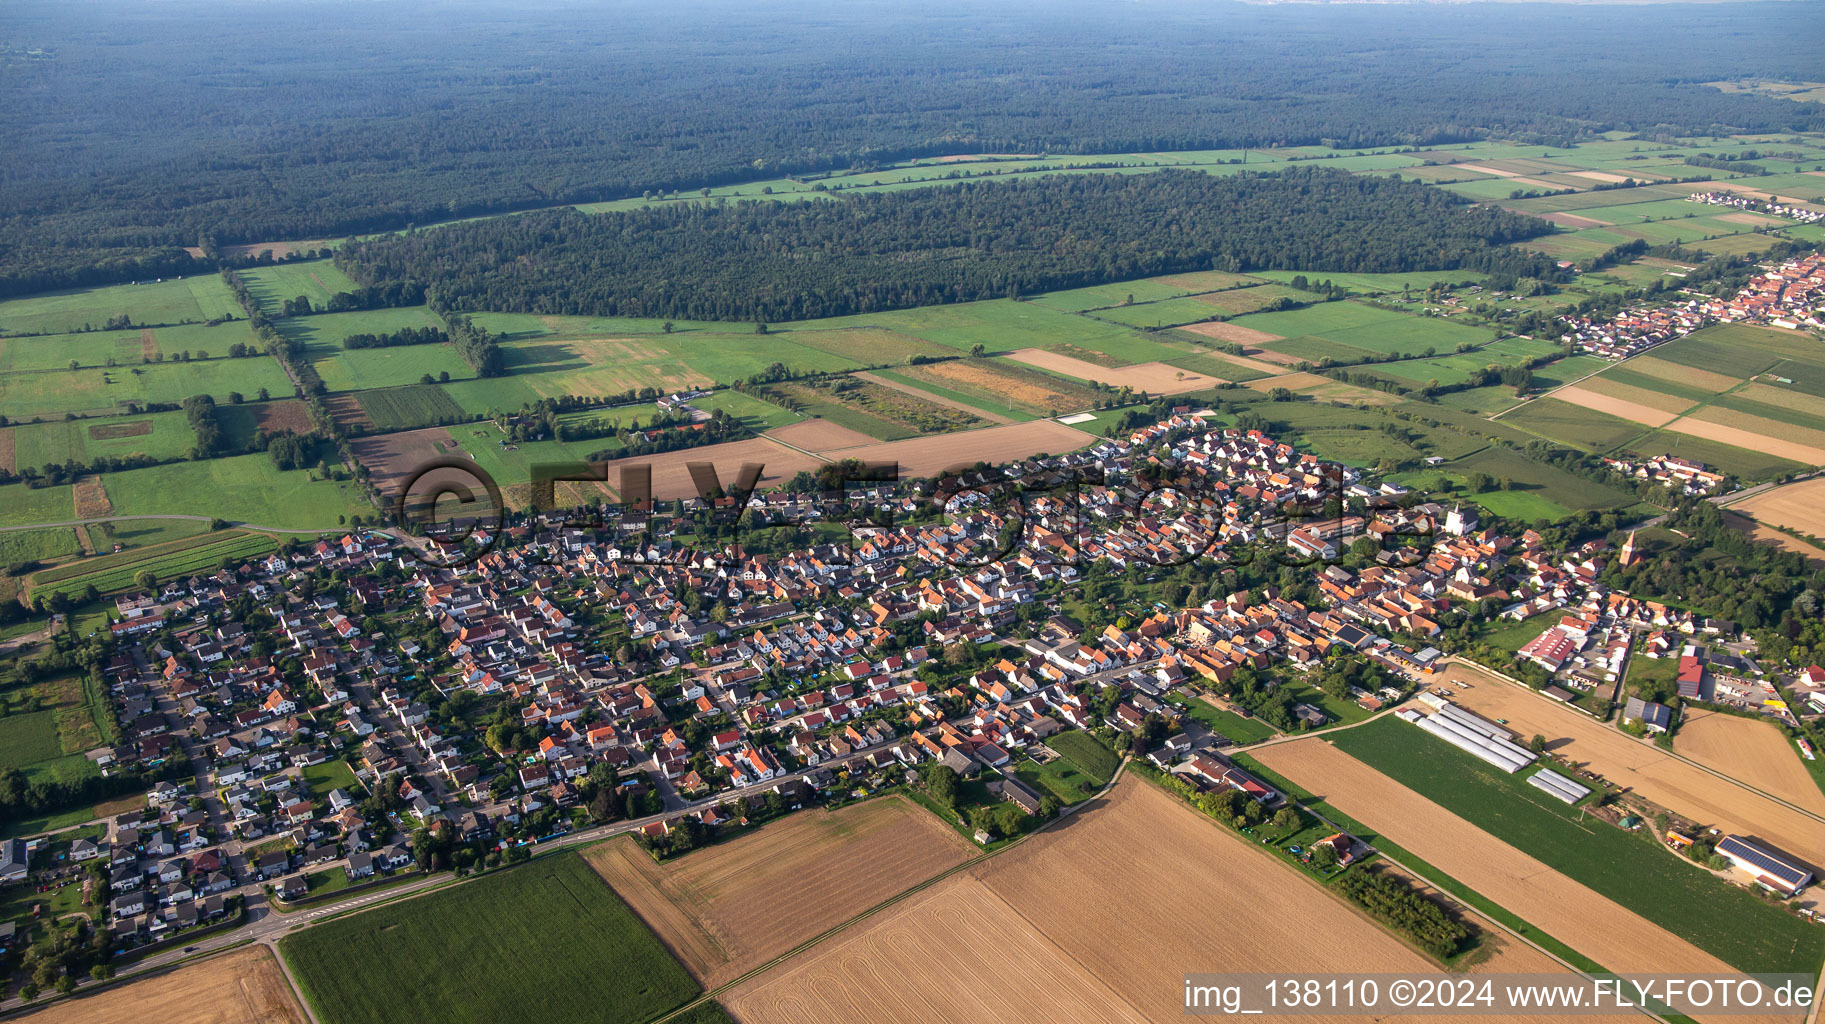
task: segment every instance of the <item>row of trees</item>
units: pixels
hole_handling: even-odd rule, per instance
[[[447,343],[450,336],[443,330],[433,326],[419,327],[406,327],[392,332],[379,334],[367,333],[352,334],[344,338],[343,343],[346,349],[359,349]]]
[[[1303,166],[1275,173],[1214,177],[1200,172],[1168,170],[1146,175],[1061,176],[861,195],[838,202],[667,205],[595,216],[568,210],[472,222],[346,244],[336,263],[362,284],[422,281],[438,302],[459,309],[776,322],[1026,294],[1191,270],[1326,267],[1341,271],[1390,272],[1445,268],[1522,271],[1545,278],[1558,272],[1551,260],[1491,249],[1548,233],[1548,223],[1488,206],[1471,207],[1457,196],[1422,184]]]

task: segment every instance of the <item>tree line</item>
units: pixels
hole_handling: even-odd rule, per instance
[[[352,334],[344,338],[343,344],[346,349],[364,349],[429,344],[444,344],[450,340],[447,332],[434,326],[420,327],[407,327],[391,332],[379,334],[365,333]]]
[[[1028,294],[1183,271],[1323,267],[1342,272],[1392,272],[1518,264],[1545,277],[1555,271],[1550,260],[1490,249],[1553,231],[1547,222],[1467,201],[1421,184],[1314,167],[1226,177],[1173,169],[1153,174],[1061,176],[861,195],[831,202],[669,205],[598,216],[567,210],[473,222],[349,243],[335,260],[354,280],[370,286],[417,280],[440,303],[456,309],[762,322],[808,319]]]

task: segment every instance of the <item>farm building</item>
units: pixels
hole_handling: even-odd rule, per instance
[[[1437,709],[1430,716],[1423,716],[1409,709],[1399,712],[1398,716],[1416,725],[1425,731],[1509,773],[1517,772],[1535,760],[1535,755],[1513,742],[1510,733],[1454,705],[1430,695],[1424,695],[1421,700]]]
[[[1715,846],[1715,852],[1729,860],[1734,867],[1748,875],[1758,884],[1773,891],[1789,896],[1797,894],[1813,879],[1811,870],[1788,857],[1751,840],[1735,835],[1727,835]]]
[[[1529,784],[1570,805],[1575,804],[1589,794],[1590,789],[1565,777],[1549,769],[1542,769],[1528,778]]]
[[[1623,725],[1639,721],[1649,732],[1666,733],[1671,725],[1671,709],[1665,705],[1655,702],[1645,701],[1638,697],[1630,697],[1626,700],[1623,717]]]

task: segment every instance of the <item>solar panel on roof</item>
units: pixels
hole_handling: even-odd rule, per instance
[[[1795,886],[1802,884],[1810,877],[1810,872],[1792,865],[1736,836],[1727,836],[1718,845],[1718,850],[1749,863]]]

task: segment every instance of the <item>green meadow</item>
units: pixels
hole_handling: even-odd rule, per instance
[[[102,328],[110,318],[126,314],[135,325],[199,322],[244,315],[232,293],[216,274],[201,274],[183,278],[54,292],[41,295],[0,301],[0,334],[55,334]]]

